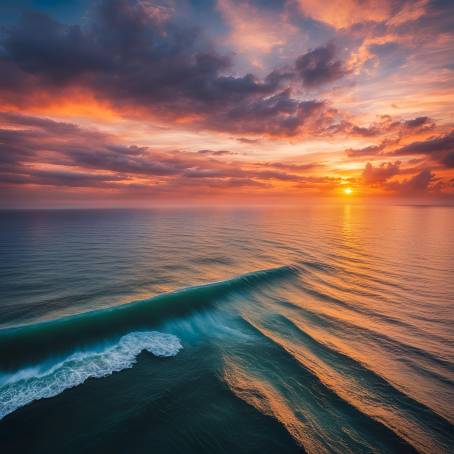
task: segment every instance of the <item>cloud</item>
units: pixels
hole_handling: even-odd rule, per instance
[[[198,151],[199,154],[217,156],[236,155],[237,153],[227,150],[217,150],[203,149]]]
[[[291,162],[270,162],[265,164],[265,165],[276,168],[280,169],[287,170],[294,172],[305,172],[311,170],[317,169],[323,167],[323,165],[319,163],[314,162],[303,164],[299,164]]]
[[[242,74],[234,65],[231,55],[217,51],[213,41],[203,29],[183,21],[171,8],[163,9],[138,0],[100,0],[88,13],[82,25],[65,25],[41,13],[26,13],[16,25],[7,25],[0,41],[0,102],[24,108],[31,104],[62,103],[85,96],[112,109],[119,115],[163,122],[177,121],[189,128],[265,137],[318,136],[322,135],[349,134],[365,137],[374,137],[382,132],[381,125],[359,126],[346,119],[346,115],[323,99],[308,99],[295,82],[300,80],[305,88],[318,88],[342,78],[351,72],[350,65],[341,60],[333,43],[314,48],[287,65],[271,68],[271,72],[260,77],[250,73]],[[423,127],[428,117],[421,117],[415,126],[408,124],[408,128]],[[233,3],[228,1],[222,3],[229,6],[231,12]]]
[[[330,110],[324,101],[302,100],[294,97],[288,85],[292,73],[274,70],[261,79],[252,74],[234,75],[230,57],[219,54],[201,30],[182,23],[169,14],[163,18],[153,10],[148,10],[148,2],[120,0],[103,0],[91,11],[84,26],[62,24],[41,13],[26,13],[17,25],[6,27],[0,45],[0,99],[8,103],[23,106],[44,94],[50,99],[70,97],[79,91],[91,93],[97,100],[107,103],[119,113],[125,115],[137,115],[141,113],[163,121],[183,119],[194,127],[229,132],[239,132],[270,136],[294,135],[311,125],[320,124],[319,120],[324,114],[323,125],[327,125],[331,120]],[[302,56],[298,64],[304,81],[311,85],[325,82],[339,76],[342,70],[331,55],[331,47],[317,49],[312,55]],[[311,72],[309,59],[316,60],[316,69]],[[311,132],[315,134],[323,133],[322,128],[318,127]]]
[[[400,161],[393,163],[389,162],[380,164],[380,166],[374,167],[371,163],[367,163],[362,173],[362,179],[365,185],[380,185],[396,175],[400,174]]]
[[[9,173],[3,174],[0,171],[0,177],[3,184],[30,185],[79,188],[84,188],[88,187],[93,188],[111,188],[113,182],[124,181],[128,178],[120,175],[93,173],[88,173],[71,171],[53,170],[44,170],[23,168],[20,173],[13,174]]]
[[[434,123],[433,120],[426,116],[421,116],[410,120],[408,120],[403,123],[404,127],[411,129],[420,128],[429,128],[433,127]]]
[[[383,151],[384,147],[383,143],[382,143],[378,145],[372,145],[358,149],[353,149],[350,148],[344,151],[348,157],[365,157],[374,156],[378,155]]]
[[[116,194],[120,197],[140,197],[177,198],[184,194],[188,197],[199,198],[210,191],[211,196],[226,194],[238,196],[246,191],[250,197],[265,193],[270,197],[277,194],[295,195],[300,191],[318,194],[329,193],[345,182],[345,176],[319,174],[325,167],[320,162],[291,160],[256,162],[252,161],[236,160],[229,150],[211,150],[205,149],[194,152],[179,150],[161,150],[142,146],[126,144],[113,135],[83,128],[71,123],[59,122],[49,119],[9,113],[0,113],[0,185],[4,194],[14,188],[17,193],[33,188],[36,193],[55,194],[63,191],[96,191],[100,194]],[[357,182],[371,188],[409,194],[424,191],[433,191],[437,188],[446,189],[430,170],[405,167],[397,161],[376,165],[368,162]],[[412,175],[407,179],[399,180],[403,175]],[[232,156],[228,161],[225,156]]]
[[[336,59],[336,50],[334,44],[329,44],[326,46],[317,48],[301,56],[296,60],[295,67],[297,73],[306,87],[316,87],[340,79],[349,73],[341,60]]]
[[[429,156],[438,161],[446,167],[453,168],[454,166],[454,130],[447,134],[436,137],[432,137],[424,141],[420,141],[414,142],[399,148],[392,153],[395,155],[409,155],[420,154]]]
[[[230,109],[211,117],[205,121],[215,129],[227,132],[265,134],[271,136],[294,136],[306,130],[319,135],[326,133],[331,125],[335,123],[336,119],[332,114],[333,112],[324,101],[299,101],[292,97],[289,90],[284,90],[271,96],[252,99],[243,103],[238,103]]]
[[[218,159],[227,155],[236,154],[227,150],[200,150],[194,153],[180,150],[166,151],[119,143],[114,136],[96,131],[83,129],[74,124],[62,123],[47,119],[8,113],[0,113],[0,123],[4,125],[0,132],[0,165],[0,179],[2,186],[25,185],[126,190],[134,190],[155,187],[184,191],[185,186],[204,188],[211,187],[228,187],[233,188],[235,183],[244,188],[249,181],[251,188],[272,187],[276,184],[301,182],[304,177],[303,173],[314,169],[314,164],[299,164],[276,162],[262,163],[231,161],[227,162]],[[199,181],[196,185],[192,180]]]
[[[257,144],[261,142],[261,140],[259,139],[253,139],[241,137],[240,138],[236,138],[237,141],[241,143],[248,144]]]
[[[393,26],[400,26],[408,22],[412,22],[417,20],[424,16],[426,12],[429,0],[416,0],[412,1],[408,1],[402,5],[402,7],[387,21],[388,25]]]
[[[411,178],[400,181],[391,182],[387,184],[387,188],[394,191],[398,191],[404,194],[415,194],[424,192],[430,189],[430,184],[435,180],[435,176],[430,169],[424,169]]]
[[[437,179],[431,170],[427,168],[419,170],[410,167],[404,168],[399,160],[395,162],[386,162],[376,166],[371,163],[367,163],[361,175],[362,184],[369,187],[376,188],[399,193],[403,195],[407,195],[420,194],[426,192],[439,190],[443,184],[441,181],[433,185]],[[405,174],[411,174],[411,177],[403,179],[398,178]]]
[[[47,131],[61,134],[65,133],[66,134],[76,133],[80,131],[78,126],[70,123],[58,122],[47,118],[43,118],[19,114],[11,112],[0,112],[0,122],[5,125],[21,126],[46,129]]]
[[[392,14],[391,2],[387,0],[333,0],[329,2],[321,2],[318,0],[298,0],[298,4],[304,14],[318,21],[323,22],[337,29],[348,27],[358,23],[371,22],[381,22],[387,20]]]
[[[361,137],[373,137],[386,136],[380,143],[364,147],[355,149],[350,148],[345,150],[346,155],[351,158],[356,158],[394,154],[396,149],[403,140],[408,141],[420,134],[426,133],[436,128],[435,122],[430,118],[426,116],[417,117],[413,119],[405,120],[394,120],[389,116],[384,116],[378,121],[373,123],[368,127],[360,127],[348,125],[344,126],[352,135],[357,135]]]
[[[452,131],[448,134],[443,136],[431,138],[425,141],[414,142],[399,149],[394,153],[398,154],[428,154],[440,152],[451,151],[454,149],[454,131]]]
[[[298,0],[298,4],[302,11],[306,16],[326,24],[336,29],[352,28],[360,24],[365,24],[369,25],[374,23],[383,24],[393,28],[405,25],[406,23],[416,21],[425,15],[428,8],[429,0],[337,0],[333,0],[329,2],[321,2],[317,0]]]
[[[283,22],[281,17],[276,21],[276,10],[269,14],[265,14],[266,8],[258,8],[249,2],[235,2],[231,0],[217,0],[217,6],[223,15],[230,29],[228,40],[233,44],[235,49],[239,52],[249,54],[251,59],[256,59],[259,54],[268,53],[277,46],[286,45],[293,30],[290,24]]]
[[[452,151],[447,153],[441,158],[441,162],[445,167],[450,168],[454,168],[454,151]]]
[[[427,167],[436,173],[425,189],[433,192],[441,180],[450,181],[454,160],[449,103],[451,67],[447,64],[452,34],[450,2],[353,0],[322,3],[310,0],[265,1],[261,0],[221,0],[214,2],[127,0],[98,0],[81,16],[62,14],[58,6],[50,13],[13,14],[3,21],[0,36],[0,171],[3,185],[63,190],[96,188],[102,191],[142,191],[148,194],[205,193],[241,190],[290,193],[298,188],[324,192],[351,178],[352,184],[364,184],[368,191],[410,191],[425,179],[414,179]],[[37,3],[36,10],[50,10]]]

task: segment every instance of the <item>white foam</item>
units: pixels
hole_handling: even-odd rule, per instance
[[[182,347],[179,338],[173,335],[156,332],[134,332],[121,337],[118,343],[103,350],[92,352],[79,352],[71,355],[44,371],[34,368],[25,369],[3,378],[0,388],[0,420],[17,409],[36,400],[53,397],[61,393],[65,390],[82,384],[89,378],[100,378],[131,367],[135,364],[137,356],[145,349],[156,356],[168,357],[176,355]]]

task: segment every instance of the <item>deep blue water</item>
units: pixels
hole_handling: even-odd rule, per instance
[[[240,453],[332,452],[341,453],[399,453],[404,452],[453,453],[454,387],[454,260],[454,209],[447,207],[331,205],[303,207],[299,209],[205,209],[0,211],[0,448],[2,452],[65,453],[73,452]]]

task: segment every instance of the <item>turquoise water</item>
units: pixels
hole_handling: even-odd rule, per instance
[[[0,447],[3,452],[77,452],[240,453],[357,452],[397,453],[406,452],[448,453],[453,451],[454,356],[453,321],[454,281],[454,209],[447,207],[330,205],[285,209],[205,209],[26,211],[0,212]]]

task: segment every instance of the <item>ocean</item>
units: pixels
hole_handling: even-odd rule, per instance
[[[338,204],[334,203],[293,208],[215,208],[128,210],[54,210],[4,211],[0,213],[0,447],[2,453],[344,453],[454,453],[454,207],[435,206]]]

